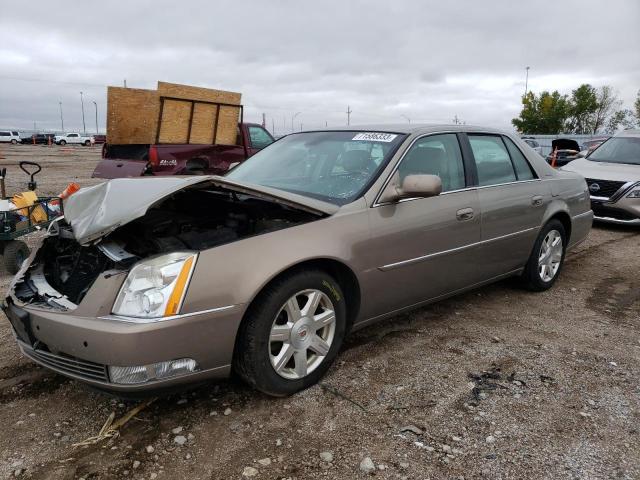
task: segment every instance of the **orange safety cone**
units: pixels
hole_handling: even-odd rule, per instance
[[[51,138],[53,138],[49,135],[47,136],[48,140],[48,146],[50,147],[52,146],[52,142]]]
[[[35,134],[33,134],[32,137],[32,144],[35,145],[36,145]]]

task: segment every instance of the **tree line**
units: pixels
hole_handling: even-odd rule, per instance
[[[640,89],[632,108],[623,108],[622,102],[612,87],[607,85],[597,88],[587,84],[582,84],[569,95],[562,95],[557,90],[552,92],[544,91],[539,94],[529,92],[522,96],[522,109],[518,118],[512,119],[512,123],[522,134],[556,134],[565,133],[584,134],[613,133],[622,128],[632,128],[640,125]]]

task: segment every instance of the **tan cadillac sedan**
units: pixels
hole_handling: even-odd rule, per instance
[[[65,219],[56,222],[14,279],[3,307],[24,355],[61,374],[106,390],[131,393],[225,377],[234,372],[258,390],[274,395],[287,395],[317,383],[333,363],[348,332],[414,308],[511,276],[519,276],[524,286],[536,292],[550,288],[559,276],[566,251],[586,238],[593,220],[585,178],[578,174],[555,170],[517,137],[488,128],[402,125],[312,131],[285,136],[224,176],[118,179],[79,191],[65,201]]]

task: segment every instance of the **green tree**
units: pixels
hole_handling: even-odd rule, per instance
[[[550,93],[544,90],[539,96],[530,91],[522,97],[522,109],[519,117],[512,119],[512,123],[520,132],[528,134],[557,134],[562,133],[567,119],[569,108],[568,100],[566,95],[562,95],[557,91]]]
[[[598,101],[596,89],[588,84],[583,84],[576,89],[572,91],[569,109],[569,119],[567,125],[568,129],[573,133],[580,134],[587,134],[593,132],[594,124],[594,116],[598,106]]]
[[[633,128],[636,123],[636,119],[634,115],[634,112],[629,109],[623,109],[615,112],[610,116],[608,120],[606,125],[605,132],[609,134],[613,134],[621,128]]]
[[[627,110],[618,110],[622,104],[612,87],[607,85],[604,85],[597,90],[596,97],[597,102],[596,109],[593,115],[592,128],[592,133],[595,134],[604,128],[608,130],[610,121],[615,121],[614,116],[622,122],[624,122],[627,115],[627,113],[622,114],[620,118],[620,112],[631,112]]]

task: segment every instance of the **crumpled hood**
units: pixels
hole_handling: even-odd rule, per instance
[[[335,205],[275,189],[240,183],[216,176],[172,176],[168,177],[124,178],[114,179],[94,186],[81,189],[64,201],[64,217],[72,229],[76,240],[83,245],[99,239],[130,222],[145,215],[149,208],[169,196],[193,185],[208,183],[214,186],[271,200],[296,208],[302,209],[317,214],[334,214],[339,208]]]
[[[562,170],[573,171],[581,174],[587,178],[605,180],[628,182],[633,182],[640,181],[640,165],[636,165],[591,161],[587,159],[577,159],[562,167]]]

